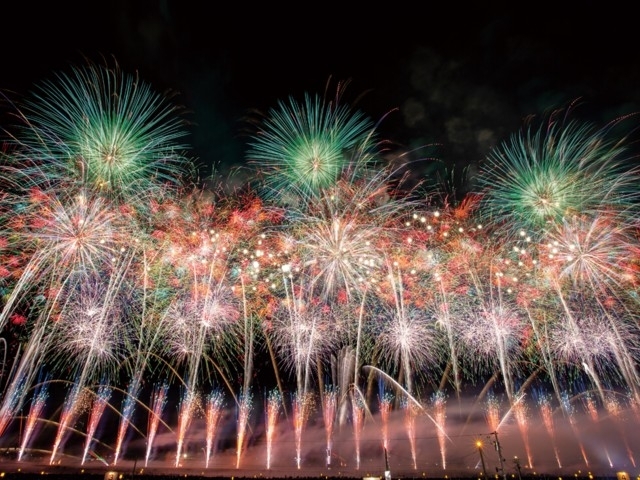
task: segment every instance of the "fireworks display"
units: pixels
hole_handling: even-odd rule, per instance
[[[623,464],[637,456],[619,418],[637,421],[634,410],[640,402],[639,346],[640,280],[640,174],[627,135],[616,135],[624,117],[602,128],[568,118],[573,112],[562,109],[497,146],[477,174],[478,191],[456,198],[407,181],[406,166],[387,162],[373,121],[343,102],[342,85],[334,98],[306,96],[301,103],[292,98],[265,114],[251,139],[246,161],[255,174],[245,189],[234,194],[197,186],[196,166],[188,158],[180,109],[145,83],[114,66],[91,64],[43,83],[18,111],[1,156],[0,235],[0,322],[6,353],[0,382],[0,445],[17,449],[19,462],[31,448],[47,451],[50,463],[59,462],[63,451],[77,451],[83,465],[92,449],[113,464],[137,454],[151,466],[156,455],[179,469],[200,453],[206,469],[217,460],[216,449],[233,451],[233,468],[244,468],[257,444],[266,443],[266,469],[276,469],[279,440],[294,436],[286,461],[293,471],[305,467],[305,447],[319,449],[322,468],[362,468],[366,455],[397,454],[408,437],[406,468],[446,468],[454,462],[449,429],[464,397],[475,401],[478,430],[467,434],[472,457],[477,434],[497,435],[510,427],[531,470],[542,460],[531,437],[534,422],[553,444],[547,465],[567,463],[556,437],[563,423],[571,430],[586,468],[597,458],[579,434],[578,407],[598,425],[602,416],[614,417]],[[419,465],[421,438],[439,452],[430,467]],[[340,454],[335,437],[347,429],[352,433],[351,454]],[[320,441],[306,435],[312,424],[322,424]],[[372,421],[376,437],[375,450],[365,441]],[[160,437],[172,435],[173,448],[169,454]],[[588,409],[576,399],[589,398]]]

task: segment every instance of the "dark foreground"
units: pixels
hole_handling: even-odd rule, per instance
[[[206,475],[185,473],[177,474],[168,474],[159,472],[151,473],[139,473],[119,471],[89,472],[67,469],[63,471],[0,471],[0,480],[33,480],[46,478],[46,480],[176,480],[184,479],[195,480],[250,480],[257,479],[290,480],[386,480],[383,472],[374,474],[355,477],[342,475],[336,476],[323,475],[315,476],[304,476],[300,475],[288,476],[273,476],[271,472],[267,474],[259,473],[250,476],[234,475]],[[575,475],[558,476],[541,474],[527,475],[508,474],[503,478],[500,474],[494,477],[472,476],[450,476],[440,477],[416,476],[391,476],[392,479],[439,480],[577,480],[640,480],[640,475],[634,477],[625,472],[617,472],[616,474],[601,476],[588,474],[583,476]]]
[[[182,474],[136,474],[119,472],[100,474],[96,473],[46,472],[0,472],[0,478],[10,480],[43,480],[44,476],[48,480],[167,480],[178,480],[186,478],[190,480],[249,480],[262,478],[276,480],[330,480],[334,478],[342,480],[361,480],[365,479],[378,480],[385,480],[383,475],[377,475],[373,477],[332,477],[328,476],[312,477],[295,476],[279,477],[264,476],[258,475],[250,477],[226,476],[209,476]],[[518,477],[510,474],[506,480],[622,480],[617,476],[591,476],[579,477],[571,475],[564,477],[541,475]],[[414,479],[429,478],[429,480],[481,480],[483,476],[477,477],[446,477],[440,478],[432,477],[397,477],[404,479]],[[626,480],[638,480],[640,477],[635,478],[622,477]],[[502,476],[496,476],[494,480],[501,480]]]
[[[384,474],[384,459],[380,459],[381,464],[357,471],[344,469],[336,465],[333,469],[327,467],[319,468],[308,466],[300,470],[284,469],[267,469],[256,467],[239,470],[220,465],[206,469],[194,466],[182,466],[178,468],[158,462],[153,466],[145,467],[136,461],[116,466],[102,465],[92,462],[86,466],[81,466],[64,464],[52,465],[35,462],[20,463],[15,461],[8,461],[0,456],[0,480],[46,480],[83,480],[177,480],[181,479],[198,480],[433,480],[640,480],[640,472],[634,466],[632,470],[591,471],[577,470],[547,473],[519,470],[505,471],[505,475],[479,470],[451,470],[445,474],[431,474],[427,471],[418,471],[395,469],[391,468],[388,478]]]

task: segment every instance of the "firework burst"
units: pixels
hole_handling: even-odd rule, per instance
[[[0,434],[7,443],[22,426],[20,456],[32,441],[38,419],[47,412],[35,386],[41,373],[73,388],[51,418],[58,419],[50,462],[56,462],[66,440],[83,408],[87,410],[84,459],[107,444],[95,441],[98,423],[116,414],[119,423],[109,429],[113,465],[127,457],[126,447],[147,440],[145,465],[161,443],[156,435],[160,423],[177,437],[175,467],[185,466],[190,439],[201,433],[204,462],[208,468],[219,437],[221,447],[229,445],[221,385],[236,404],[235,468],[256,444],[267,442],[267,469],[273,468],[274,440],[281,407],[295,438],[295,466],[317,458],[301,446],[306,427],[324,423],[328,466],[349,462],[333,444],[333,430],[352,421],[358,468],[367,453],[364,423],[375,396],[378,379],[383,449],[397,451],[391,429],[395,418],[385,387],[402,403],[414,470],[417,466],[418,413],[427,414],[437,431],[440,455],[435,461],[445,469],[456,456],[446,451],[456,442],[449,434],[463,408],[446,410],[448,394],[454,389],[461,408],[464,394],[486,382],[467,416],[466,429],[485,404],[486,427],[496,434],[512,413],[520,428],[531,467],[535,444],[529,444],[525,393],[550,384],[578,443],[584,433],[569,401],[599,394],[589,406],[593,429],[616,425],[623,439],[623,415],[640,404],[638,300],[640,246],[638,240],[638,173],[628,160],[626,139],[615,140],[611,124],[602,130],[553,114],[540,129],[529,128],[496,149],[479,175],[481,190],[460,199],[407,187],[402,155],[387,163],[372,122],[340,100],[310,96],[277,104],[252,138],[249,160],[256,174],[237,197],[183,183],[193,170],[179,141],[185,132],[177,110],[137,78],[111,68],[89,65],[41,85],[17,116],[24,122],[0,155],[0,326],[5,356],[1,379]],[[265,431],[253,425],[253,384],[263,394]],[[549,398],[539,408],[550,437],[556,437]],[[166,401],[175,406],[176,430],[162,420]],[[630,405],[613,404],[610,393],[628,391]],[[118,409],[107,403],[107,384],[118,396]],[[181,388],[181,399],[170,400],[175,387]],[[580,444],[586,467],[589,446]],[[323,412],[311,411],[319,396]],[[133,417],[137,408],[145,409],[143,419]],[[292,402],[282,402],[285,391],[293,395]],[[139,422],[147,421],[146,439]],[[190,422],[203,412],[203,422]]]
[[[479,185],[484,188],[483,217],[515,234],[521,229],[539,233],[577,213],[595,215],[612,204],[623,210],[632,207],[638,194],[636,187],[639,172],[628,163],[628,147],[611,133],[616,122],[600,129],[591,124],[568,118],[570,112],[559,110],[550,115],[547,123],[541,122],[537,129],[533,124],[504,143],[489,156],[488,162],[478,177]]]
[[[23,156],[34,166],[30,174],[34,184],[57,184],[71,179],[80,185],[126,203],[138,202],[151,196],[163,195],[167,187],[179,185],[193,163],[182,154],[187,147],[178,141],[186,136],[185,123],[181,118],[179,109],[138,77],[123,73],[118,67],[90,63],[86,66],[73,68],[70,73],[59,73],[51,80],[43,82],[26,102],[20,115],[26,121],[20,135],[19,147]]]
[[[360,112],[353,110],[341,102],[340,88],[335,98],[328,100],[318,96],[306,95],[302,104],[291,97],[288,103],[280,101],[277,108],[271,109],[252,139],[248,156],[263,179],[265,196],[279,203],[303,201],[318,197],[326,188],[331,188],[338,179],[345,175],[354,176],[358,170],[372,161],[370,152],[374,144],[374,130],[372,121]]]

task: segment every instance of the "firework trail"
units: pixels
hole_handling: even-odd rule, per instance
[[[192,391],[197,391],[204,359],[209,358],[212,363],[219,351],[221,362],[230,357],[230,352],[237,348],[235,330],[241,315],[237,296],[229,283],[231,250],[235,242],[233,235],[199,228],[194,232],[193,219],[184,224],[175,222],[175,229],[170,238],[174,243],[167,259],[175,268],[177,277],[176,281],[180,287],[166,313],[170,326],[166,330],[169,349],[175,360],[185,364],[185,371],[184,375],[186,388]],[[189,214],[197,220],[208,223],[211,219],[199,211],[206,206],[197,204],[190,206]]]
[[[127,360],[124,367],[134,382],[142,385],[148,373],[147,369],[151,358],[168,358],[170,354],[169,332],[172,326],[172,319],[170,309],[166,307],[163,287],[157,283],[156,276],[162,277],[167,274],[167,267],[163,265],[159,267],[154,261],[159,253],[150,252],[148,246],[142,246],[136,250],[140,263],[132,266],[130,274],[142,279],[136,283],[136,289],[129,304],[127,320],[130,334],[125,345]],[[145,461],[148,461],[156,431],[166,402],[169,386],[168,381],[164,380],[154,386],[152,392],[150,413],[148,417],[147,434],[147,450]]]
[[[266,468],[270,470],[271,466],[272,450],[275,431],[282,404],[282,398],[278,390],[272,390],[267,397],[266,406],[266,419],[267,457]]]
[[[113,323],[99,313],[93,319],[95,324],[89,329],[82,329],[91,321],[87,312],[109,309],[94,297],[96,310],[82,310],[82,299],[88,300],[90,295],[83,296],[82,291],[95,293],[97,286],[92,281],[98,278],[110,277],[103,292],[116,305],[120,304],[114,299],[122,292],[117,286],[126,265],[118,262],[122,254],[115,248],[115,214],[103,200],[80,193],[63,191],[54,193],[35,192],[29,200],[32,204],[25,207],[25,212],[17,222],[18,227],[12,229],[12,237],[25,239],[16,246],[32,252],[31,258],[21,273],[10,295],[19,298],[27,296],[27,292],[45,292],[36,294],[31,305],[26,306],[9,298],[0,314],[0,324],[16,315],[16,310],[30,309],[35,318],[27,323],[30,329],[27,345],[13,376],[16,389],[22,381],[30,383],[42,364],[59,362],[55,367],[66,372],[70,362],[77,361],[80,367],[84,364],[86,374],[80,373],[76,378],[83,386],[91,373],[99,374],[100,369],[86,367],[94,359],[100,367],[113,366],[115,338],[121,338],[117,335],[99,338]],[[75,322],[64,322],[70,318],[78,319],[78,329],[74,330]],[[98,344],[104,339],[104,345]],[[116,308],[111,313],[116,314]]]
[[[443,469],[446,469],[446,437],[445,433],[446,409],[446,393],[439,391],[432,394],[431,401],[432,407],[434,414],[433,416],[439,428],[437,431]]]
[[[610,330],[608,326],[592,315],[585,305],[579,306],[582,310],[575,313],[568,311],[569,307],[563,299],[566,315],[564,321],[553,324],[549,329],[549,336],[548,340],[550,348],[556,358],[577,366],[581,367],[593,384],[600,397],[604,402],[606,389],[600,377],[600,372],[605,368],[605,363],[611,352],[611,344],[606,338]],[[599,363],[603,367],[598,369]]]
[[[382,425],[382,437],[383,449],[388,452],[389,446],[389,441],[388,426],[389,416],[392,407],[393,395],[388,393],[383,393],[379,398],[379,407]]]
[[[213,452],[214,442],[222,416],[223,412],[222,408],[224,403],[224,397],[221,391],[214,391],[207,397],[206,409],[205,413],[206,417],[206,467],[208,468],[210,459]]]
[[[390,382],[397,390],[399,392],[403,394],[403,402],[408,402],[419,412],[425,415],[433,424],[443,438],[443,440],[447,440],[451,441],[451,439],[446,432],[444,425],[444,423],[439,423],[437,419],[426,411],[417,398],[412,395],[392,378],[388,374],[374,366],[368,365],[365,370],[370,370]],[[438,392],[432,396],[432,398],[439,396],[445,397],[444,392]]]
[[[287,299],[282,306],[275,311],[272,332],[274,336],[274,346],[285,361],[285,368],[295,374],[298,395],[303,396],[310,387],[313,368],[322,357],[335,346],[337,334],[331,318],[322,307],[307,303],[306,299],[296,296],[295,289],[287,285]]]
[[[147,446],[145,458],[145,467],[147,466],[150,458],[153,445],[160,421],[161,421],[163,411],[167,401],[167,396],[169,387],[168,383],[165,382],[159,385],[156,385],[152,393],[152,399],[151,410],[148,417],[147,438]]]
[[[92,401],[92,404],[89,413],[85,443],[81,464],[84,464],[87,456],[94,440],[96,431],[99,423],[112,392],[112,388],[107,385],[101,383]]]
[[[451,307],[453,298],[447,291],[445,277],[441,272],[435,271],[434,278],[438,287],[439,298],[437,304],[437,323],[444,327],[450,356],[449,361],[452,369],[453,381],[457,395],[460,395],[462,388],[462,383],[460,365],[460,356],[457,338],[457,332],[454,324],[455,320]]]
[[[236,457],[236,469],[240,468],[241,458],[245,448],[250,419],[253,408],[253,397],[251,392],[243,392],[239,397],[237,419],[237,434]]]
[[[301,467],[302,453],[302,435],[314,405],[313,402],[312,393],[296,392],[293,397],[292,402],[292,418],[294,430],[296,450],[296,465],[299,470]]]
[[[354,380],[358,378],[353,376],[360,370],[357,366],[357,353],[358,347],[354,348],[347,346],[341,349],[332,362],[332,366],[336,371],[336,388],[337,392],[349,392],[351,387],[354,383]],[[336,411],[337,424],[341,427],[347,424],[350,414],[350,395],[346,394],[340,394],[337,398],[337,413]]]
[[[333,433],[334,424],[336,419],[338,393],[336,388],[326,386],[323,392],[321,405],[325,431],[326,441],[326,465],[328,468],[331,464]]]
[[[604,406],[607,412],[608,412],[616,426],[617,433],[623,440],[628,457],[628,458],[635,469],[636,464],[634,456],[626,434],[620,426],[622,411],[622,407],[618,399],[614,395],[613,393],[609,393],[606,398],[606,402]]]
[[[411,307],[406,303],[402,277],[398,264],[389,265],[388,277],[393,298],[393,305],[392,310],[382,323],[381,331],[377,338],[383,364],[398,370],[408,392],[413,394],[414,372],[426,369],[431,365],[435,365],[438,346],[435,324],[425,310]]]
[[[124,397],[120,413],[120,421],[117,433],[113,464],[116,465],[122,452],[123,445],[127,431],[131,422],[135,407],[141,387],[141,385],[135,378],[129,385]]]
[[[121,302],[129,296],[123,287],[132,257],[123,258],[123,263],[118,262],[114,266],[114,271],[108,277],[105,284],[101,278],[83,278],[67,295],[65,307],[56,323],[55,332],[51,335],[54,339],[52,347],[55,351],[51,355],[52,359],[58,360],[63,368],[76,367],[77,384],[82,388],[97,376],[112,377],[121,361],[128,333],[127,325],[123,320],[125,308]]]
[[[597,405],[595,400],[590,392],[586,392],[583,397],[583,402],[585,410],[593,423],[598,423],[599,419],[599,414]]]
[[[526,395],[520,394],[516,399],[513,405],[512,412],[516,419],[524,444],[529,468],[533,468],[533,463],[529,435],[529,416],[528,407],[524,400]]]
[[[356,392],[351,394],[352,412],[352,419],[355,445],[356,465],[356,469],[360,469],[361,456],[360,452],[361,446],[361,438],[364,425],[365,411],[366,407],[363,399],[360,393]]]
[[[586,452],[577,427],[577,422],[575,416],[575,408],[567,392],[563,392],[561,405],[564,412],[567,417],[575,437],[579,445],[580,450],[586,467],[590,466],[589,465],[589,461],[587,457]]]
[[[486,399],[485,418],[487,422],[489,428],[491,432],[496,432],[501,421],[500,402],[498,398],[493,394],[489,394]]]
[[[22,307],[20,299],[40,285],[53,290],[52,294],[38,297],[46,302],[38,328],[44,328],[49,321],[49,315],[63,303],[62,291],[55,295],[55,290],[60,289],[83,273],[89,276],[102,274],[111,269],[112,258],[120,256],[121,236],[124,232],[131,233],[130,217],[125,215],[118,217],[117,213],[107,201],[89,192],[70,189],[50,192],[46,191],[30,192],[29,203],[21,209],[22,213],[15,219],[15,226],[9,229],[12,238],[18,239],[13,247],[29,253],[30,257],[23,269],[18,270],[20,275],[0,315],[0,326],[4,326],[10,316]]]
[[[74,384],[66,398],[60,415],[58,429],[54,441],[50,458],[50,465],[53,465],[55,459],[59,449],[62,447],[63,440],[68,433],[68,430],[72,429],[75,422],[83,407],[84,395],[78,384]]]
[[[628,292],[632,289],[634,265],[629,260],[635,253],[635,226],[614,212],[606,211],[593,218],[577,216],[565,220],[556,228],[549,233],[547,243],[547,274],[556,285],[557,295],[563,295],[569,300],[561,299],[570,311],[582,312],[573,314],[577,323],[586,321],[582,317],[592,317],[599,331],[590,331],[591,335],[599,334],[602,338],[599,353],[606,357],[607,353],[612,357],[605,362],[615,361],[627,387],[638,397],[637,387],[640,383],[634,353],[638,340],[637,329],[628,320],[634,316],[632,311],[638,299],[628,298]],[[571,298],[580,298],[580,305],[575,305]]]
[[[542,333],[546,326],[543,320],[537,318],[536,315],[532,314],[531,309],[525,305],[526,314],[529,319],[535,338],[536,343],[547,372],[551,384],[557,400],[561,403],[561,389],[558,379],[557,370],[554,364],[554,358],[553,354],[550,350],[550,346],[545,335]],[[526,304],[528,304],[530,300],[526,300]],[[541,316],[544,320],[544,315]]]
[[[25,450],[28,446],[35,429],[36,422],[41,420],[40,416],[43,410],[49,395],[47,388],[44,386],[39,389],[32,399],[31,404],[23,433],[23,438],[20,447],[17,459],[21,460]]]
[[[485,272],[469,271],[475,289],[478,293],[480,304],[479,308],[466,319],[461,321],[461,338],[466,350],[475,360],[482,359],[486,360],[490,365],[497,359],[497,365],[502,375],[503,382],[509,402],[513,402],[515,397],[513,381],[514,365],[521,354],[518,339],[522,337],[526,322],[521,313],[509,305],[504,297],[503,284],[505,272],[500,266],[490,265]],[[490,278],[484,277],[486,273]],[[488,251],[483,255],[489,255]]]
[[[633,393],[634,392],[627,392],[628,404],[636,419],[640,418],[640,403]]]
[[[553,409],[549,395],[541,394],[538,400],[538,404],[543,422],[551,440],[557,464],[560,469],[562,466],[558,449],[555,430],[555,426],[553,418]]]
[[[598,407],[594,398],[591,392],[585,392],[582,397],[583,403],[584,408],[588,416],[594,425],[597,425],[600,421]],[[605,444],[604,448],[605,454],[610,467],[613,468],[613,463],[607,446]],[[606,402],[605,405],[606,408]]]
[[[12,382],[6,390],[5,390],[0,411],[0,436],[3,435],[7,427],[15,417],[16,413],[20,409],[24,398],[26,387],[26,380],[21,376],[16,377]]]
[[[417,467],[416,433],[416,419],[418,412],[418,410],[414,404],[407,400],[402,400],[402,407],[405,411],[404,420],[404,425],[409,443],[413,467],[415,470]]]
[[[185,439],[187,431],[190,426],[197,407],[198,398],[196,393],[190,390],[186,390],[184,393],[179,406],[179,415],[177,433],[177,443],[175,463],[175,467],[179,466]]]

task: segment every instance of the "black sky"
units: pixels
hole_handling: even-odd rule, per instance
[[[95,61],[104,56],[115,58],[124,71],[137,72],[159,91],[171,90],[179,94],[173,99],[187,107],[192,122],[190,143],[199,164],[215,165],[221,172],[244,162],[246,147],[243,119],[252,108],[263,112],[291,96],[301,99],[303,93],[322,94],[328,81],[349,81],[345,100],[358,99],[357,107],[380,123],[381,134],[405,150],[416,149],[415,157],[422,157],[420,146],[438,144],[438,148],[424,150],[451,165],[473,167],[485,157],[490,148],[517,131],[527,115],[541,115],[581,97],[580,113],[600,123],[640,110],[640,27],[632,3],[614,2],[389,2],[353,7],[346,3],[305,3],[286,8],[272,5],[224,4],[183,0],[113,0],[102,2],[43,2],[21,1],[3,5],[0,44],[3,50],[0,89],[26,94],[35,84],[88,59]]]

